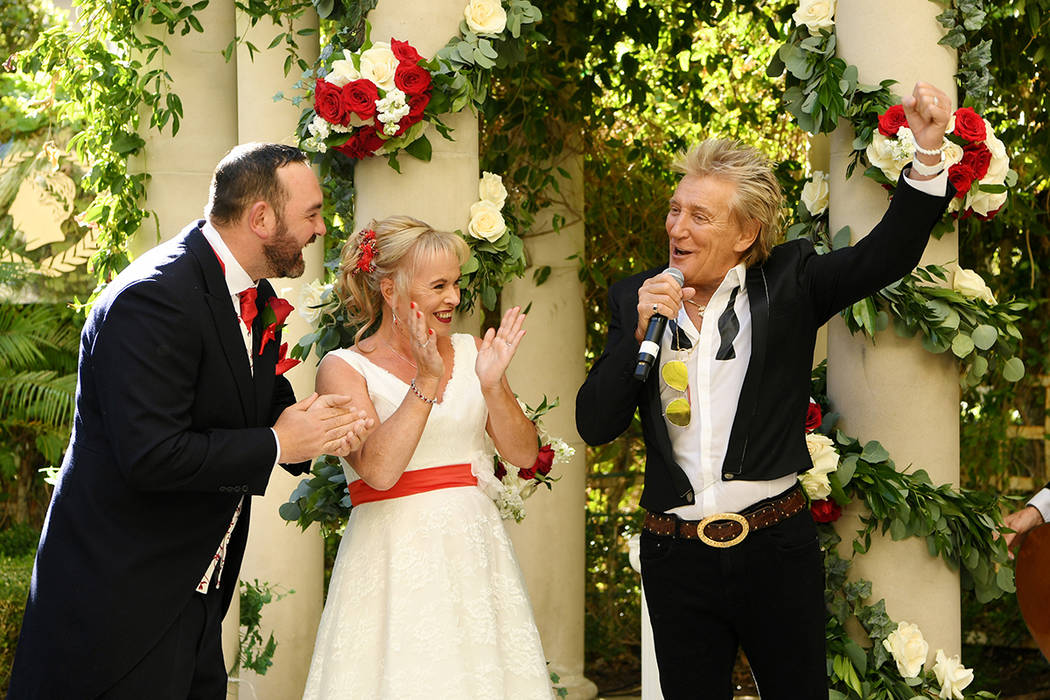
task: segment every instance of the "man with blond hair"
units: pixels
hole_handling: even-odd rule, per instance
[[[838,311],[903,277],[918,263],[931,231],[951,200],[941,149],[952,106],[945,93],[922,82],[902,102],[918,146],[926,150],[903,175],[886,214],[870,234],[854,246],[819,256],[810,241],[798,240],[773,247],[780,232],[781,191],[768,161],[754,149],[727,140],[709,140],[692,147],[676,164],[683,175],[669,203],[666,225],[670,266],[680,271],[681,284],[661,266],[622,280],[610,287],[608,341],[577,396],[578,433],[591,445],[610,442],[626,430],[638,410],[646,446],[645,482],[640,504],[647,512],[641,537],[641,570],[653,631],[662,692],[667,700],[731,699],[731,674],[738,647],[745,650],[763,700],[826,700],[824,573],[815,527],[796,476],[812,466],[803,436],[816,331]],[[635,381],[640,348],[657,356],[651,371],[643,381]],[[669,319],[664,333],[646,338],[653,316]]]

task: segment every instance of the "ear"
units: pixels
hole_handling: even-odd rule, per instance
[[[386,277],[380,280],[380,292],[386,304],[393,308],[395,304],[396,288],[394,280],[390,277]]]
[[[738,239],[733,247],[734,251],[742,254],[750,249],[757,239],[761,232],[761,225],[757,220],[751,219],[747,219],[741,225]]]
[[[255,235],[261,239],[266,240],[272,235],[276,221],[275,213],[271,206],[265,201],[259,200],[252,204],[247,213],[247,222],[249,227]]]

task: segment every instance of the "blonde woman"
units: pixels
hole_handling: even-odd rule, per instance
[[[345,467],[353,508],[337,557],[319,630],[304,699],[469,698],[480,700],[551,698],[551,690],[542,649],[519,568],[495,504],[481,489],[493,481],[492,447],[513,464],[532,465],[538,453],[535,428],[522,412],[503,374],[525,333],[520,308],[507,310],[498,329],[489,329],[482,338],[450,332],[453,313],[459,302],[460,267],[469,254],[460,236],[436,230],[408,216],[380,220],[350,238],[344,247],[337,289],[352,318],[363,325],[352,347],[333,351],[322,360],[317,377],[318,391],[345,393],[375,421],[376,427]]]

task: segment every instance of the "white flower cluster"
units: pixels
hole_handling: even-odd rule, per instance
[[[319,319],[329,306],[338,306],[338,300],[335,294],[331,283],[324,284],[319,279],[315,279],[302,287],[298,306],[296,308],[300,316],[312,326],[316,324]]]
[[[805,183],[802,190],[801,197],[803,204],[812,216],[818,216],[826,211],[829,203],[829,175],[822,171],[814,171],[811,179]]]
[[[383,131],[387,136],[393,136],[398,132],[400,120],[408,114],[410,110],[405,93],[399,89],[393,87],[387,90],[385,97],[376,101],[379,121],[384,124]]]
[[[814,467],[799,475],[799,480],[810,499],[818,500],[827,498],[831,492],[829,475],[837,470],[839,459],[839,455],[832,440],[825,435],[817,433],[807,433],[805,437],[808,450]]]
[[[890,633],[883,642],[883,646],[893,657],[902,678],[915,678],[919,675],[928,655],[929,647],[917,625],[901,621],[895,631]],[[933,670],[936,679],[940,686],[938,697],[943,700],[962,700],[964,696],[962,691],[973,681],[974,675],[973,671],[963,666],[958,655],[948,657],[943,650],[937,650]]]
[[[506,200],[507,193],[500,176],[489,172],[483,172],[479,185],[479,194],[480,200],[470,207],[470,220],[468,224],[468,232],[473,238],[494,242],[503,236],[506,231],[506,224],[501,212]]]

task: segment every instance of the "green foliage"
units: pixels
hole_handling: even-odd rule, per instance
[[[32,46],[41,32],[53,26],[61,26],[65,24],[65,19],[49,0],[31,0],[27,2],[0,2],[0,56],[0,63],[7,61],[9,56]],[[7,91],[0,94],[8,95]]]
[[[278,587],[256,579],[252,582],[239,581],[240,598],[239,613],[240,634],[238,651],[230,672],[234,675],[239,668],[245,668],[264,676],[272,664],[277,646],[277,642],[272,631],[264,641],[261,625],[262,610],[265,605],[280,600],[296,591],[290,590],[286,593],[277,593]]]
[[[40,530],[34,526],[16,523],[0,530],[0,557],[21,557],[34,555],[37,548],[40,536]]]
[[[976,387],[982,383],[990,370],[997,368],[1005,381],[1016,382],[1024,376],[1024,365],[1017,356],[1022,335],[1016,325],[1022,312],[1030,308],[1030,303],[1017,301],[989,304],[984,300],[967,297],[947,286],[948,272],[942,267],[930,265],[915,270],[907,277],[886,287],[875,295],[858,302],[841,312],[847,327],[853,334],[862,331],[874,339],[875,333],[888,327],[891,315],[894,329],[901,337],[921,336],[924,348],[933,353],[942,353],[950,349],[963,365],[960,381],[964,388]]]
[[[288,501],[280,506],[279,515],[288,522],[296,522],[304,531],[314,522],[319,523],[324,536],[342,532],[348,518],[351,506],[350,496],[347,490],[347,480],[340,461],[333,456],[323,456],[314,462],[310,477],[302,479],[289,497]]]
[[[0,556],[0,693],[6,693],[8,686],[24,610],[29,591],[34,558],[31,553],[16,557]]]

